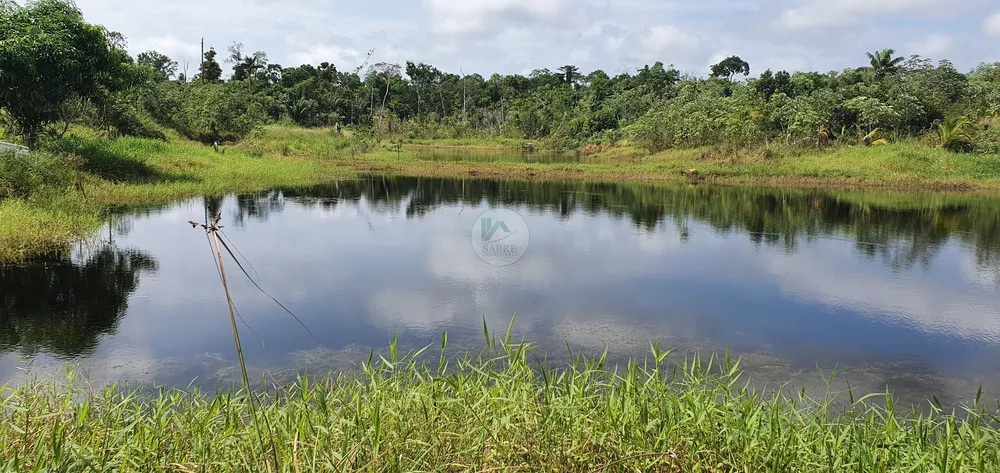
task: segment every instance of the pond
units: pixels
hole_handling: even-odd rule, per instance
[[[972,195],[863,193],[743,188],[373,177],[308,188],[190,200],[122,215],[68,254],[30,265],[0,268],[0,380],[58,371],[67,362],[93,380],[184,385],[196,378],[205,385],[236,380],[231,327],[213,253],[203,231],[186,222],[221,212],[224,231],[264,293],[227,258],[227,273],[239,315],[244,349],[254,376],[287,377],[298,373],[345,369],[389,342],[395,333],[408,349],[439,343],[446,330],[451,351],[483,347],[483,325],[503,333],[513,318],[513,336],[535,342],[539,359],[567,357],[567,348],[595,355],[607,348],[613,358],[643,357],[653,338],[683,354],[732,350],[756,382],[773,387],[788,385],[823,389],[818,372],[839,369],[838,382],[868,392],[888,389],[918,402],[935,394],[943,403],[969,400],[982,383],[990,394],[1000,390],[1000,200]],[[296,315],[302,326],[274,302],[271,295]]]

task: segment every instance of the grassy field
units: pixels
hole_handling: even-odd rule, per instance
[[[482,352],[449,362],[442,347],[440,362],[417,361],[418,354],[398,355],[392,345],[384,358],[364,363],[356,372],[320,378],[302,377],[294,384],[256,391],[255,398],[240,392],[205,393],[199,390],[135,389],[124,385],[106,387],[93,392],[71,376],[68,382],[40,381],[0,389],[0,469],[7,471],[280,471],[285,472],[342,471],[400,472],[404,471],[731,472],[1000,472],[1000,406],[970,400],[969,407],[949,412],[933,405],[924,412],[900,410],[888,394],[859,397],[829,392],[818,400],[805,395],[755,391],[741,375],[738,361],[725,356],[675,362],[654,343],[645,360],[615,367],[605,366],[603,359],[575,357],[572,364],[554,370],[535,364],[528,345],[511,343],[509,337],[493,339]]]
[[[171,135],[169,142],[132,138],[101,140],[84,129],[64,140],[45,143],[45,150],[82,156],[85,160],[79,184],[70,189],[53,189],[27,197],[0,199],[0,262],[18,261],[67,246],[70,241],[89,235],[107,213],[116,208],[163,203],[187,197],[311,184],[364,174],[522,179],[632,182],[678,184],[695,182],[788,187],[826,187],[907,190],[988,191],[1000,189],[1000,155],[955,154],[909,142],[876,147],[845,147],[823,150],[798,149],[781,147],[735,151],[709,149],[672,150],[652,155],[626,145],[604,148],[590,146],[579,153],[539,151],[526,161],[519,150],[527,141],[510,139],[412,140],[398,150],[393,143],[377,141],[349,131],[339,135],[328,129],[301,129],[273,126],[259,130],[241,143],[218,150]],[[435,149],[449,150],[453,155],[443,160],[431,153]],[[693,177],[684,173],[691,169],[698,171]]]

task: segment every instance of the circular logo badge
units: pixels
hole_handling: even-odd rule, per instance
[[[483,261],[495,266],[504,266],[512,264],[519,260],[527,250],[529,242],[529,231],[525,220],[515,211],[504,209],[492,209],[486,211],[476,220],[470,233],[470,237],[474,250]]]

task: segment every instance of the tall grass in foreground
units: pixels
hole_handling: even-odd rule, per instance
[[[355,372],[318,378],[302,377],[294,384],[259,391],[283,471],[581,471],[790,472],[1000,472],[1000,425],[996,410],[976,402],[958,414],[933,406],[930,413],[900,412],[889,395],[843,400],[847,409],[833,409],[834,394],[819,399],[753,391],[740,375],[739,363],[726,356],[674,362],[654,343],[646,360],[605,367],[604,358],[576,358],[574,363],[554,370],[534,362],[530,346],[488,336],[485,350],[450,361],[442,353],[438,363],[428,363],[427,349],[402,356],[392,343],[386,357],[372,357]],[[243,392],[204,393],[198,389],[134,389],[126,385],[89,392],[71,377],[68,384],[38,381],[3,388],[0,410],[0,467],[7,471],[267,471],[252,422],[250,398]]]

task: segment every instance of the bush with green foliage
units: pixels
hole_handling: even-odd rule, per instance
[[[124,93],[108,96],[94,110],[93,128],[104,129],[110,137],[130,136],[162,140],[166,140],[166,134],[152,118],[147,111],[143,110],[142,105],[138,98],[137,90],[130,93]]]
[[[985,129],[976,134],[973,145],[974,149],[981,152],[988,153],[1000,154],[1000,126],[992,126],[984,125]]]
[[[172,127],[187,138],[205,143],[237,141],[247,136],[254,128],[265,124],[268,120],[266,111],[260,102],[256,100],[250,85],[242,83],[201,83],[165,84],[157,89],[160,95],[146,101],[153,103],[147,108],[160,123]]]
[[[76,171],[82,162],[80,158],[69,156],[64,156],[36,150],[26,155],[21,155],[8,152],[0,152],[0,198],[25,197],[46,189],[63,190],[75,183]]]

